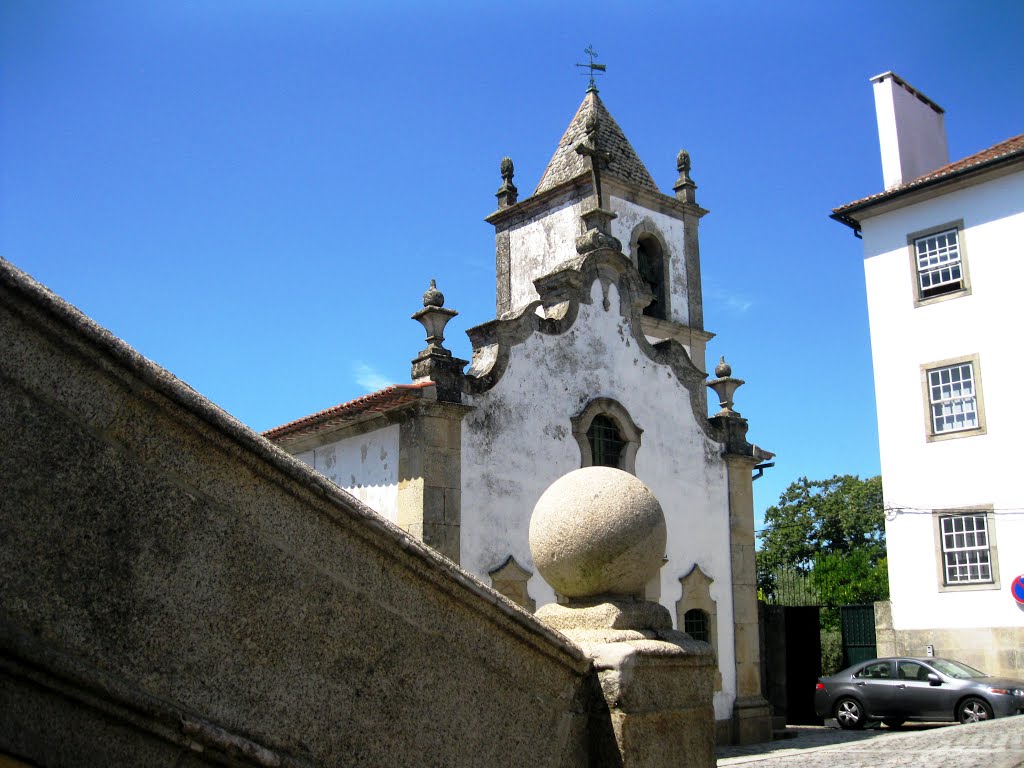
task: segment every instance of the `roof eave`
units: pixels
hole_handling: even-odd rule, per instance
[[[500,209],[486,216],[484,220],[499,229],[524,220],[551,207],[553,201],[561,199],[568,200],[581,199],[593,194],[592,179],[590,172],[586,171],[540,193],[524,199],[511,206]],[[702,217],[710,212],[694,203],[687,203],[658,190],[653,191],[642,185],[611,175],[604,178],[604,185],[609,193],[625,199],[641,200],[646,205],[677,218],[685,214]]]
[[[861,230],[860,220],[853,215],[913,195],[939,187],[956,183],[1019,163],[1024,163],[1024,150],[1020,150],[965,168],[956,170],[918,183],[912,183],[867,201],[834,208],[830,218],[854,229],[855,233]]]
[[[390,417],[423,401],[432,382],[395,385],[363,396],[354,400],[299,419],[262,432],[263,437],[279,445],[290,444],[315,436],[350,428],[363,423]]]

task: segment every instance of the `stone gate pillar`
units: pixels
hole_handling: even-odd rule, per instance
[[[567,602],[544,605],[535,615],[579,644],[592,660],[603,701],[590,709],[589,723],[590,764],[628,768],[709,768],[714,765],[715,720],[712,700],[716,664],[711,646],[674,629],[668,609],[642,597],[645,585],[660,569],[667,537],[664,514],[656,498],[639,479],[621,470],[605,467],[589,467],[569,473],[552,484],[537,503],[530,525],[530,545],[537,570]]]

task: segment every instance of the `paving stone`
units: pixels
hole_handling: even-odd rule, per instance
[[[860,731],[844,731],[835,726],[795,726],[788,729],[797,732],[795,738],[753,745],[721,747],[716,751],[719,766],[749,766],[753,768],[829,768],[920,768],[1024,768],[1024,716],[968,725],[936,724],[911,724],[899,730],[875,727]]]

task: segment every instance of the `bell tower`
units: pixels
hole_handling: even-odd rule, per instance
[[[502,182],[496,194],[499,209],[486,218],[496,229],[496,315],[500,318],[520,314],[539,298],[534,281],[578,259],[577,239],[592,232],[604,232],[617,242],[613,245],[633,263],[654,297],[643,313],[642,331],[653,342],[676,338],[686,349],[695,365],[705,371],[705,344],[714,335],[704,331],[701,287],[698,226],[706,211],[696,203],[696,185],[690,177],[691,159],[685,150],[677,155],[678,178],[670,195],[662,193],[600,97],[592,78],[590,87],[564,133],[533,194],[520,201],[514,181],[513,160],[503,157],[500,167]]]

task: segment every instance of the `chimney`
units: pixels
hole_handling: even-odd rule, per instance
[[[949,163],[948,150],[944,124],[944,110],[894,73],[890,71],[872,78],[885,190],[892,189]]]

